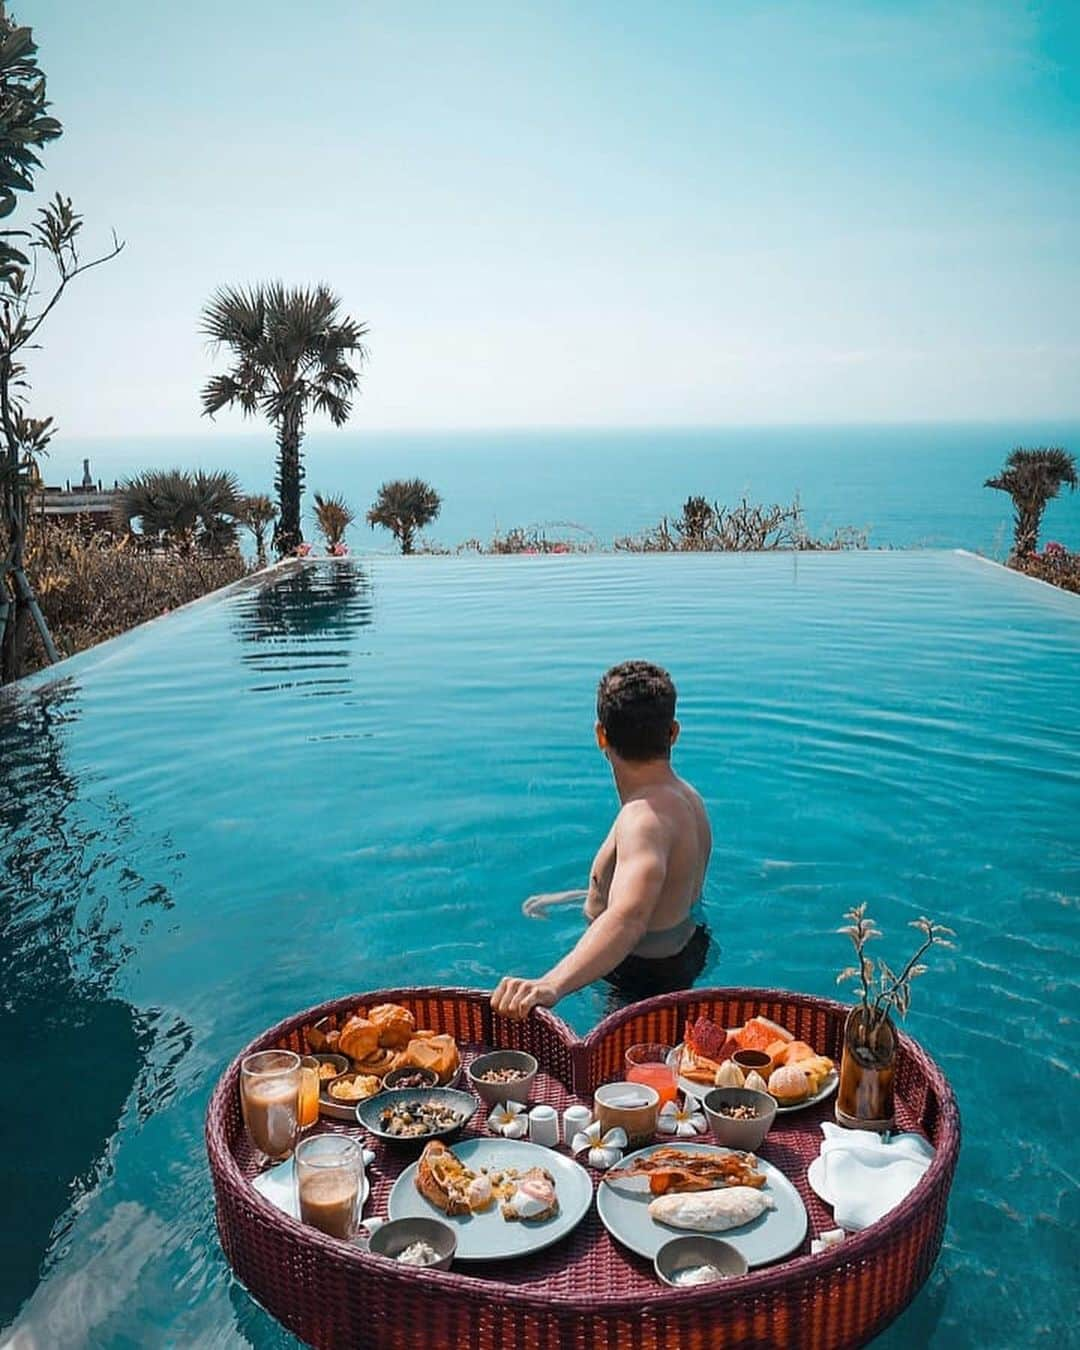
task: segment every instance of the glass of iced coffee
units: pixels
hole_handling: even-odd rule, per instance
[[[328,1235],[349,1241],[356,1235],[360,1223],[363,1174],[363,1158],[361,1148],[356,1141],[341,1135],[323,1134],[304,1139],[296,1148],[295,1168],[299,1211],[301,1220]]]
[[[301,1064],[299,1055],[289,1051],[272,1050],[259,1052],[246,1057],[241,1064],[241,1104],[244,1121],[255,1147],[272,1162],[282,1161],[292,1154],[300,1130],[299,1099],[301,1084]]]

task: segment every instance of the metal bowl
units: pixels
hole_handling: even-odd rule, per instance
[[[527,1052],[512,1050],[497,1050],[477,1057],[467,1066],[466,1074],[470,1087],[485,1104],[492,1106],[512,1101],[524,1104],[528,1102],[531,1089],[538,1070],[538,1060]],[[522,1078],[500,1083],[492,1083],[479,1080],[478,1074],[497,1069],[517,1069],[523,1071]]]
[[[654,1269],[659,1279],[665,1284],[679,1288],[699,1288],[703,1286],[682,1284],[677,1278],[678,1272],[690,1267],[710,1265],[716,1268],[724,1279],[745,1275],[749,1269],[746,1260],[733,1245],[721,1239],[704,1235],[688,1235],[675,1238],[663,1244],[654,1257]]]
[[[473,1095],[459,1090],[446,1088],[396,1089],[382,1092],[357,1104],[355,1114],[357,1120],[368,1132],[389,1143],[422,1146],[434,1138],[447,1138],[459,1132],[473,1117],[479,1104]],[[388,1133],[381,1127],[380,1118],[385,1110],[408,1105],[415,1102],[437,1104],[457,1112],[460,1118],[456,1123],[439,1130],[417,1136],[402,1136]]]
[[[439,1261],[418,1269],[449,1269],[456,1251],[457,1241],[455,1232],[449,1225],[439,1220],[422,1217],[407,1217],[383,1223],[371,1233],[369,1244],[370,1252],[395,1260],[400,1253],[417,1241],[424,1241],[439,1254]]]
[[[771,1128],[777,1114],[777,1102],[770,1094],[744,1088],[715,1088],[706,1094],[702,1104],[712,1133],[719,1143],[730,1148],[753,1151],[759,1148]],[[719,1113],[720,1105],[753,1107],[756,1113],[752,1119],[733,1119]]]

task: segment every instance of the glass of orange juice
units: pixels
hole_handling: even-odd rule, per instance
[[[631,1046],[625,1053],[626,1081],[645,1083],[659,1093],[661,1109],[667,1102],[677,1100],[678,1090],[674,1071],[666,1062],[672,1050],[671,1046],[652,1043],[642,1043]]]
[[[303,1056],[300,1061],[300,1085],[298,1103],[299,1125],[302,1130],[308,1128],[317,1122],[319,1114],[319,1101],[320,1083],[318,1071],[320,1062],[312,1056]]]

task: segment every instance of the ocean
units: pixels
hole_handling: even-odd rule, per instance
[[[744,495],[760,502],[788,502],[799,495],[810,530],[823,535],[847,525],[868,531],[872,546],[964,548],[1001,558],[1008,550],[1012,506],[1006,496],[982,486],[1016,444],[1080,446],[1080,423],[776,427],[602,430],[364,431],[361,406],[351,427],[337,431],[316,427],[305,440],[305,527],[314,535],[309,509],[312,491],[343,494],[360,518],[348,538],[354,551],[391,551],[390,535],[363,524],[364,514],[386,479],[418,476],[430,482],[443,497],[442,511],[426,535],[447,548],[517,526],[540,526],[553,535],[610,546],[614,538],[646,529],[696,494],[731,505]],[[81,479],[83,456],[89,456],[94,476],[110,483],[147,467],[226,468],[237,473],[247,491],[271,491],[275,447],[271,430],[254,424],[246,434],[134,438],[58,438],[44,470],[50,484]],[[1080,548],[1080,497],[1078,492],[1049,503],[1042,537]]]

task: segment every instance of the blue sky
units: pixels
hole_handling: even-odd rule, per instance
[[[369,323],[371,356],[354,422],[357,428],[1041,419],[1080,414],[1080,252],[1076,219],[1080,202],[1080,5],[1060,3],[638,3],[452,4],[250,0],[164,4],[42,0],[10,6],[34,30],[64,138],[48,150],[41,191],[65,190],[85,214],[88,244],[115,227],[128,244],[120,259],[83,279],[55,317],[32,367],[39,410],[53,412],[67,435],[213,434],[199,414],[198,389],[215,364],[198,333],[199,307],[219,283],[329,280],[351,314]]]

